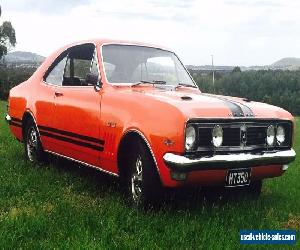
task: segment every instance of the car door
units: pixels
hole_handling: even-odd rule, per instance
[[[81,44],[68,49],[65,62],[64,73],[62,79],[62,85],[55,85],[54,101],[55,107],[53,117],[53,127],[46,131],[51,138],[56,143],[55,152],[61,155],[69,157],[76,160],[96,166],[100,165],[100,152],[103,151],[103,142],[99,137],[100,132],[99,130],[101,94],[95,90],[94,86],[87,82],[87,75],[91,73],[99,77],[99,72],[96,57],[96,50],[94,44]]]
[[[40,132],[42,144],[44,149],[48,151],[55,152],[57,147],[57,141],[52,138],[48,136],[47,132],[49,129],[53,129],[55,106],[54,99],[56,86],[60,86],[62,83],[63,75],[68,53],[65,51],[58,56],[50,66],[43,77],[42,86],[43,87],[38,89],[39,92],[35,94],[38,95],[38,99],[36,102],[36,120]]]

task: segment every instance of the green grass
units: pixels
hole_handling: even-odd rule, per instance
[[[300,228],[300,179],[299,158],[292,164],[284,176],[265,181],[262,194],[258,200],[244,199],[233,200],[211,203],[205,202],[196,195],[188,193],[188,198],[179,196],[177,200],[167,203],[161,210],[141,211],[127,205],[124,201],[119,188],[115,180],[97,171],[77,166],[66,161],[57,161],[47,166],[40,167],[27,163],[24,159],[23,146],[13,138],[3,118],[6,110],[6,103],[0,101],[0,247],[19,248],[115,248],[122,249],[137,248],[158,249],[181,248],[240,249],[239,234],[239,229],[267,229]],[[300,154],[300,142],[298,139],[295,146],[296,151]],[[299,232],[296,248],[300,247]],[[298,127],[300,124],[300,119],[297,119]],[[298,133],[295,138],[300,138]]]

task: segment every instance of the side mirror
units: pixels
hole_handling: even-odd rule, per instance
[[[99,91],[102,86],[102,84],[100,80],[99,81],[99,77],[98,74],[90,73],[89,72],[86,76],[86,84],[88,85],[92,85],[94,86],[96,91]]]

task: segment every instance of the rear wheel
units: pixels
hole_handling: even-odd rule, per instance
[[[43,150],[38,131],[36,127],[36,126],[32,120],[29,120],[26,125],[24,133],[24,139],[25,155],[27,160],[33,163],[37,163],[40,164],[45,163],[46,159],[46,155],[44,151]]]
[[[162,192],[162,188],[159,176],[153,159],[147,147],[140,140],[131,148],[132,152],[132,156],[129,160],[129,173],[127,176],[127,190],[129,200],[134,204],[141,207],[145,207],[156,204],[161,200]]]

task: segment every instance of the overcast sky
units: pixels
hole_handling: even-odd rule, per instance
[[[214,55],[215,65],[263,65],[270,64],[283,57],[300,57],[300,1],[294,0],[169,0],[45,0],[0,0],[2,8],[2,15],[0,23],[5,20],[11,21],[16,30],[17,40],[16,50],[32,51],[46,56],[59,47],[71,42],[91,38],[115,38],[125,40],[137,40],[162,45],[175,51],[179,56],[184,64],[202,65],[211,63],[211,54]]]

